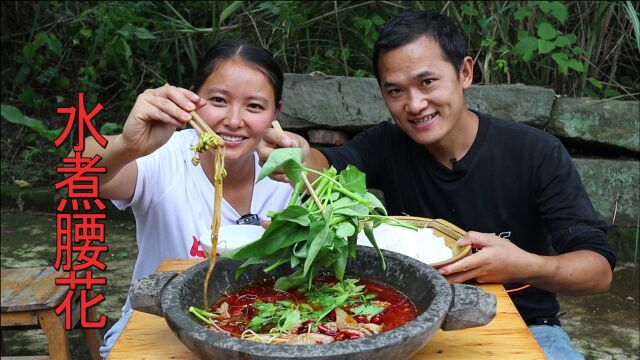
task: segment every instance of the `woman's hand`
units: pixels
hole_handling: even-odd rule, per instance
[[[139,95],[124,125],[122,138],[128,149],[142,156],[147,155],[166,143],[176,128],[185,126],[191,118],[190,112],[204,106],[207,102],[189,90],[165,84],[164,86],[154,89],[148,89]]]

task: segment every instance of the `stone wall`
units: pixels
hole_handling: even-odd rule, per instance
[[[640,138],[639,130],[640,101],[595,100],[584,98],[560,98],[550,89],[519,85],[474,85],[466,93],[466,103],[469,108],[540,128],[561,139],[571,153],[595,208],[603,218],[617,226],[636,227],[640,217]],[[316,77],[298,74],[285,74],[285,88],[283,94],[284,105],[279,120],[284,128],[308,136],[313,143],[336,145],[343,142],[358,131],[391,119],[374,78]]]

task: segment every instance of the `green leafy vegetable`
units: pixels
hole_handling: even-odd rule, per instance
[[[286,290],[306,284],[310,290],[312,280],[323,267],[333,268],[335,276],[342,282],[348,258],[355,256],[358,230],[364,224],[365,234],[380,256],[382,268],[386,269],[384,258],[375,241],[372,229],[382,223],[386,223],[416,229],[411,225],[387,216],[387,212],[381,202],[372,194],[367,191],[365,174],[352,165],[339,173],[335,168],[331,167],[321,172],[303,166],[301,162],[302,152],[300,148],[284,148],[274,150],[265,163],[258,177],[258,181],[269,175],[279,168],[283,168],[286,175],[295,185],[290,204],[285,210],[269,213],[272,223],[260,239],[250,244],[222,255],[234,259],[248,259],[236,271],[237,278],[250,266],[256,264],[270,264],[263,270],[267,272],[288,263],[293,271],[292,275],[279,278],[275,284],[276,288]],[[320,201],[321,207],[311,198],[303,184],[303,174],[312,173],[318,176],[312,185]]]
[[[384,310],[384,308],[373,304],[363,304],[361,305],[350,309],[350,311],[355,315],[361,315],[369,317],[376,315],[380,313]]]

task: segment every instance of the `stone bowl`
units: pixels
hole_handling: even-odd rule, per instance
[[[387,264],[387,271],[381,269],[379,256],[373,248],[359,246],[356,258],[349,261],[346,271],[347,275],[370,279],[392,287],[404,293],[415,305],[418,315],[416,319],[398,328],[369,337],[320,345],[283,345],[267,344],[244,340],[219,333],[204,326],[187,311],[190,306],[203,307],[203,285],[208,263],[202,262],[181,273],[156,273],[135,282],[129,290],[133,309],[164,316],[169,326],[182,343],[200,358],[233,359],[407,359],[428,342],[438,329],[451,330],[483,325],[487,323],[495,316],[496,300],[494,295],[469,285],[450,285],[442,275],[429,265],[398,253],[383,251]],[[288,274],[286,267],[280,267],[267,275],[258,267],[252,267],[237,280],[234,275],[235,270],[244,261],[218,258],[209,286],[208,298],[212,304],[225,292],[231,292],[253,283]]]

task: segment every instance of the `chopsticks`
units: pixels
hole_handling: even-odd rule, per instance
[[[323,211],[323,207],[315,191],[314,190],[312,185],[304,172],[301,172],[301,178],[302,178],[305,185],[307,191],[311,196],[318,207],[320,211]],[[275,121],[272,121],[272,127],[278,131],[280,135],[284,135],[284,132],[282,128],[277,120],[273,120]]]
[[[193,116],[189,122],[189,124],[199,133],[197,134],[202,135],[204,133],[210,133],[215,134],[215,133],[194,110],[189,113]]]

